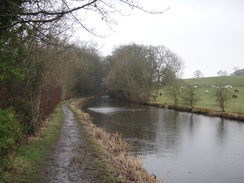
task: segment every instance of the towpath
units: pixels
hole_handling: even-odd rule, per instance
[[[68,102],[62,106],[63,114],[64,112],[63,119],[63,123],[62,128],[60,132],[60,138],[53,147],[52,153],[50,157],[47,162],[45,167],[41,173],[42,181],[41,179],[40,183],[81,183],[79,182],[86,183],[95,183],[100,181],[97,178],[97,171],[93,165],[94,155],[89,152],[85,135],[82,133],[81,124],[77,123],[76,119],[72,111],[68,107]]]

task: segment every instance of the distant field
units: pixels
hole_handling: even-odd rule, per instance
[[[221,84],[226,85],[232,85],[234,87],[244,87],[244,76],[225,76],[221,77],[214,77],[198,78],[188,79],[184,79],[185,82],[191,85],[196,85],[200,87],[210,87],[212,85],[217,85]]]
[[[230,76],[226,77],[213,77],[205,78],[185,79],[184,81],[192,85],[196,85],[199,87],[195,90],[200,100],[197,103],[195,107],[197,107],[216,110],[220,110],[216,103],[216,98],[215,96],[216,88],[212,88],[211,85],[219,85],[217,84],[229,85],[233,86],[233,88],[229,88],[231,94],[235,94],[239,97],[237,98],[232,98],[226,110],[226,111],[231,112],[244,113],[244,76]],[[156,100],[156,102],[165,104],[165,103],[169,104],[173,104],[173,100],[167,96],[167,94],[164,88],[163,88],[158,92],[162,93],[162,96],[159,96]],[[234,92],[235,89],[238,89],[240,91],[238,93]],[[208,94],[205,93],[205,90],[208,90]],[[180,103],[180,105],[184,105],[182,104]]]

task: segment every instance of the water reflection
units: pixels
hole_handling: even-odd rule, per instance
[[[167,178],[167,182],[186,182],[190,183],[213,182],[232,182],[241,183],[244,179],[244,147],[244,124],[219,118],[215,118],[194,114],[146,106],[137,105],[109,98],[103,98],[89,103],[86,110],[90,113],[95,123],[103,128],[110,133],[114,133],[118,131],[132,146],[131,152],[137,154],[143,160],[148,171],[153,173],[160,177],[165,177],[170,171],[171,175]]]
[[[102,107],[98,108],[89,108],[89,110],[99,113],[104,113],[105,114],[110,113],[119,112],[123,111],[123,108],[117,108],[113,107],[115,108],[109,107]]]

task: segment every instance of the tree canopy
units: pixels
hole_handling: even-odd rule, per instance
[[[164,46],[157,46],[157,47],[141,45],[133,44],[129,44],[131,45],[126,45],[116,48],[109,59],[110,68],[107,79],[107,87],[111,94],[120,97],[136,102],[148,102],[151,94],[153,90],[157,89],[160,84],[170,84],[176,78],[178,73],[182,70],[183,64],[183,60]]]

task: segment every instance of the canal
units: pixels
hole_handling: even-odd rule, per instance
[[[108,132],[112,134],[118,132],[122,134],[122,138],[131,145],[130,153],[135,154],[141,159],[149,173],[154,173],[157,177],[162,178],[168,183],[204,183],[208,182],[221,183],[244,183],[244,123],[223,119],[216,117],[211,117],[149,106],[139,105],[112,98],[106,96],[99,98],[88,103],[84,110],[89,113],[94,123]]]

